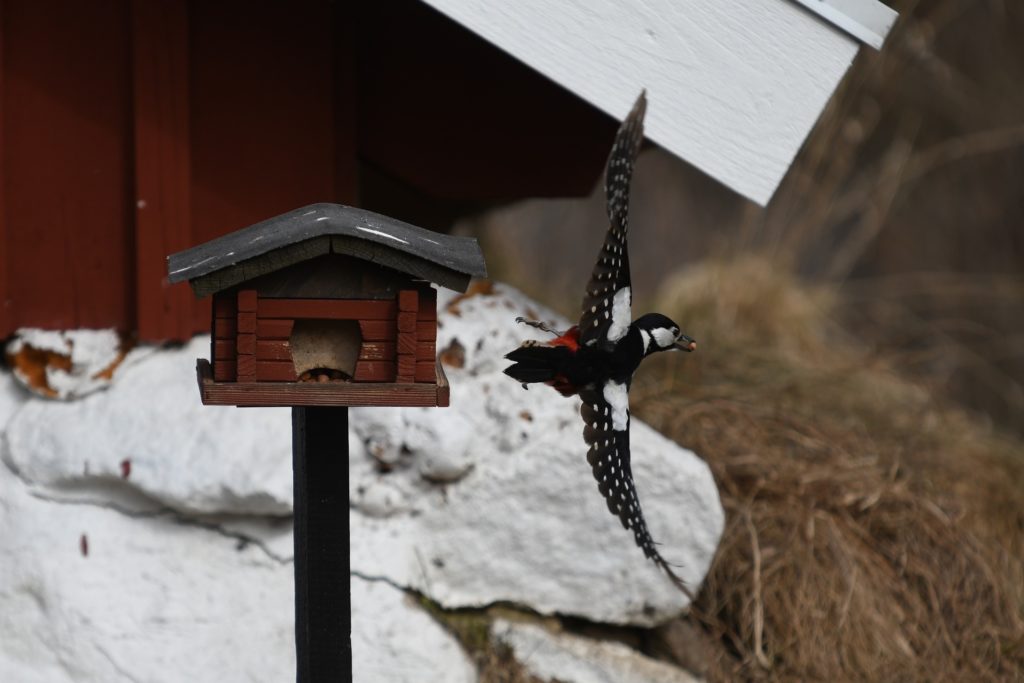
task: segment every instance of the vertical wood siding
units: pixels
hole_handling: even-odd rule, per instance
[[[438,206],[541,195],[561,196],[588,192],[598,175],[616,123],[416,0],[395,0],[387,6],[308,0],[286,3],[269,0],[98,0],[74,3],[55,0],[0,0],[0,340],[24,325],[49,328],[112,327],[137,332],[142,340],[184,339],[211,326],[210,300],[197,301],[186,286],[166,286],[165,258],[169,254],[310,202],[329,201],[358,204],[439,228],[428,218]],[[394,335],[398,321],[368,321],[371,333]],[[359,189],[359,173],[370,179]]]
[[[4,168],[5,154],[5,99],[6,93],[4,85],[5,79],[4,37],[5,19],[5,0],[0,0],[0,337],[4,336],[8,330],[13,328],[13,321],[11,309],[12,300],[9,295],[7,283],[8,279],[8,268],[7,264],[11,257],[6,245],[7,223],[5,197],[6,177]]]
[[[335,197],[331,14],[328,2],[273,3],[232,0],[220,2],[193,2],[189,9],[192,174],[191,179],[191,244],[198,244],[300,206]],[[195,314],[195,326],[203,325],[208,314],[199,309]]]
[[[118,0],[72,3],[49,0],[0,0],[0,339],[24,325],[49,328],[110,327],[137,331],[143,340],[182,339],[210,327],[210,302],[196,300],[187,287],[166,284],[166,255],[307,203],[355,197],[353,118],[349,107],[338,123],[334,119],[335,71],[352,61],[350,48],[335,56],[332,46],[332,4],[323,0],[297,3]],[[348,152],[337,177],[335,154]]]
[[[137,329],[144,339],[185,338],[199,327],[193,324],[195,314],[209,316],[205,306],[198,306],[187,287],[170,286],[166,278],[166,255],[191,247],[188,49],[188,5],[184,2],[154,2],[150,0],[131,0],[133,50],[135,201],[134,207],[136,268],[134,286],[137,293]]]
[[[6,314],[1,336],[17,326],[64,327],[132,327],[134,315],[130,284],[133,265],[129,253],[133,242],[131,212],[131,129],[130,34],[126,2],[115,0],[75,3],[46,0],[4,0],[0,30],[3,59],[2,91],[3,119],[2,169],[4,186],[0,256],[4,261]]]

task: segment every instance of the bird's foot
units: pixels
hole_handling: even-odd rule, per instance
[[[541,330],[555,336],[561,336],[561,333],[553,329],[544,322],[540,321],[529,320],[519,315],[515,320],[518,323],[527,325]]]

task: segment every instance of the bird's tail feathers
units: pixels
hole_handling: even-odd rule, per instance
[[[530,344],[522,346],[507,354],[505,358],[515,363],[505,369],[504,373],[522,383],[529,383],[553,381],[559,373],[559,369],[572,353],[570,349],[563,346],[549,346],[537,344]]]

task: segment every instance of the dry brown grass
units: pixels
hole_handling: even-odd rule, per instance
[[[661,310],[701,342],[698,355],[645,361],[631,393],[636,414],[709,461],[728,515],[722,545],[689,619],[706,637],[711,680],[1024,681],[1024,442],[1024,286],[1021,181],[1024,176],[1024,3],[1001,0],[895,0],[902,17],[881,53],[863,49],[766,210],[717,194],[711,182],[662,169],[644,194],[641,162],[633,192],[634,285],[641,300],[652,283],[668,279],[657,301],[639,301],[635,311]],[[495,276],[514,282],[568,314],[578,310],[576,287],[593,254],[574,247],[604,230],[597,202],[576,219],[565,203],[521,213],[520,218],[542,222],[531,242],[521,232],[489,252]],[[720,256],[673,277],[667,271],[711,253]],[[667,265],[646,244],[677,258]]]
[[[877,341],[893,350],[917,353],[912,369],[930,381],[942,374],[943,386],[967,406],[986,413],[999,423],[1024,435],[1024,318],[1019,314],[1024,297],[1024,242],[1020,228],[1024,213],[1021,190],[1024,173],[1024,90],[1009,85],[1024,82],[1024,3],[1001,0],[891,0],[901,15],[883,50],[863,50],[822,115],[768,208],[749,210],[723,246],[725,253],[767,252],[784,267],[807,278],[835,284],[854,279],[869,316],[859,315],[855,322],[877,333]]]
[[[995,433],[967,415],[939,401],[927,389],[899,377],[889,364],[829,321],[839,300],[833,293],[808,291],[765,260],[749,257],[738,262],[703,265],[668,282],[657,306],[701,338],[700,354],[682,363],[668,357],[640,374],[632,394],[637,415],[706,458],[714,473],[728,517],[721,548],[690,617],[711,637],[709,676],[714,680],[870,680],[875,681],[1024,680],[1024,450],[1019,442]]]

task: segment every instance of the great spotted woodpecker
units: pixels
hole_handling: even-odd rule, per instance
[[[503,371],[524,385],[543,381],[566,396],[579,395],[582,401],[581,415],[585,423],[583,435],[589,447],[587,458],[610,511],[617,515],[625,528],[632,529],[637,545],[689,596],[686,586],[658,551],[645,522],[637,496],[630,465],[630,418],[628,392],[635,371],[645,357],[657,352],[675,350],[694,351],[697,342],[681,332],[679,326],[663,314],[649,313],[632,322],[630,274],[627,244],[629,194],[632,172],[643,138],[643,120],[646,107],[646,94],[642,93],[619,129],[606,166],[605,191],[610,225],[584,295],[579,323],[562,334],[539,322],[516,319],[557,336],[547,343],[528,341],[505,357],[515,363]]]

